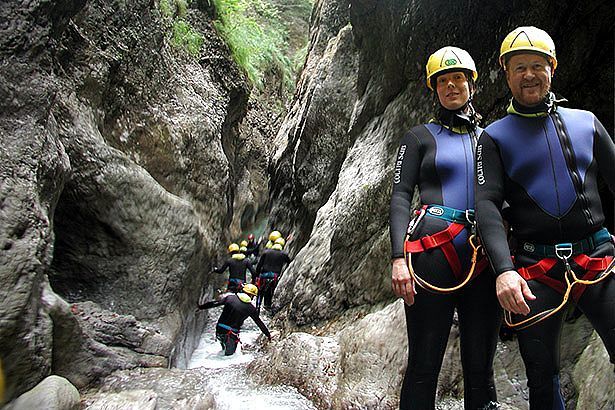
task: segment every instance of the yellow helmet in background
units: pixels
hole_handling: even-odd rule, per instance
[[[246,240],[242,240],[240,243],[240,247],[246,247],[248,246],[248,242]]]
[[[554,72],[557,66],[557,61],[554,42],[547,32],[541,29],[531,26],[523,26],[515,29],[508,34],[503,41],[500,48],[499,63],[505,70],[505,56],[512,52],[526,51],[540,54],[546,57],[551,64]]]
[[[283,246],[277,243],[275,243],[272,245],[272,249],[281,251],[282,249],[283,251]]]
[[[253,296],[257,296],[258,294],[258,288],[253,284],[251,284],[247,283],[249,284],[244,284],[242,291],[247,294]]]
[[[474,61],[468,52],[460,48],[451,46],[446,46],[433,53],[429,58],[426,66],[427,86],[430,90],[434,90],[432,83],[434,76],[445,71],[459,71],[463,70],[471,72],[472,76],[472,80],[476,81],[478,77],[478,73]]]
[[[240,248],[236,243],[231,243],[228,247],[228,252],[231,253],[235,252],[239,252]]]
[[[279,231],[272,231],[269,236],[269,241],[274,242],[279,238],[283,236],[282,235]]]
[[[274,243],[274,244],[278,244],[282,246],[283,247],[285,246],[285,242],[284,238],[280,237],[281,238],[276,239]]]
[[[243,253],[247,252],[247,247],[245,246],[241,246],[239,250],[239,251]]]

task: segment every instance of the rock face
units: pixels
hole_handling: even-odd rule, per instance
[[[0,26],[0,108],[0,172],[3,180],[0,186],[0,291],[3,302],[0,311],[0,350],[6,374],[8,400],[31,388],[51,372],[61,374],[79,388],[112,371],[140,366],[166,366],[169,361],[181,366],[190,352],[203,324],[193,313],[203,283],[208,287],[210,269],[227,238],[249,225],[267,203],[267,149],[260,145],[269,131],[264,114],[252,113],[244,125],[248,104],[249,89],[211,25],[211,9],[207,2],[195,2],[182,18],[202,35],[201,53],[195,57],[170,42],[176,16],[167,16],[160,12],[158,3],[145,0],[119,2],[75,0],[31,1],[11,0],[0,6],[1,20],[12,23]]]
[[[497,58],[500,42],[509,31],[520,25],[536,25],[552,33],[557,46],[559,63],[553,89],[571,100],[569,106],[592,110],[609,130],[613,130],[613,96],[607,93],[597,97],[600,87],[594,77],[613,85],[613,40],[611,35],[613,10],[604,3],[583,6],[571,1],[560,3],[555,11],[546,4],[534,4],[530,7],[499,1],[483,1],[472,5],[426,2],[321,0],[316,2],[312,21],[310,51],[294,103],[276,138],[278,147],[273,161],[271,222],[296,239],[291,245],[296,254],[293,262],[285,272],[276,291],[276,297],[288,330],[316,323],[326,328],[350,309],[368,309],[391,300],[388,228],[388,205],[394,158],[399,139],[407,128],[430,119],[435,102],[424,84],[424,65],[430,53],[445,45],[452,44],[468,50],[477,62],[479,75],[476,105],[488,123],[503,114],[508,92]],[[380,338],[387,337],[405,345],[405,326],[399,324],[367,335],[356,330],[368,325],[351,324],[344,331],[366,340],[364,345],[377,346]],[[520,405],[525,383],[524,374],[507,356],[501,359],[517,379],[508,382],[504,375],[499,384],[512,398],[511,405]],[[336,393],[325,402],[336,408],[352,408],[354,392],[343,392],[344,379],[355,377],[353,372],[346,373],[336,364]],[[380,352],[379,368],[384,369],[391,386],[398,387],[403,373],[399,366],[390,366],[385,354]],[[563,382],[569,402],[574,403],[576,383],[570,366],[564,366]],[[380,405],[362,398],[374,408],[390,408],[396,401],[396,388],[382,389]],[[459,378],[450,376],[444,383],[443,390],[454,395],[460,394]],[[592,331],[578,324],[578,348],[583,350]],[[566,356],[570,365],[578,360],[581,351]],[[272,354],[273,359],[286,351],[284,346]],[[284,378],[285,366],[281,364],[278,378]],[[597,386],[600,395],[608,393],[604,386]],[[317,346],[322,342],[312,341],[301,346]],[[294,380],[296,372],[288,370],[289,379]],[[368,316],[365,321],[378,321],[377,316]],[[305,386],[306,376],[295,384]],[[598,359],[590,367],[599,368]],[[355,379],[348,386],[362,383]],[[342,331],[336,337],[342,342]]]
[[[50,410],[78,410],[80,407],[80,398],[79,393],[76,388],[65,379],[61,377],[52,375],[46,378],[34,388],[22,395],[12,403],[4,408],[7,410],[23,410],[40,409],[44,408]]]
[[[183,409],[206,410],[218,408],[213,397],[208,392],[206,379],[198,370],[160,369],[137,369],[135,370],[117,372],[103,381],[106,391],[86,393],[82,401],[83,407],[90,410],[118,410],[130,408],[139,409]]]

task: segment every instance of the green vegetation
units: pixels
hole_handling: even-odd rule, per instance
[[[173,26],[173,31],[172,44],[187,51],[191,55],[196,57],[199,55],[200,49],[204,41],[202,35],[194,30],[186,21],[179,19],[174,21]]]
[[[277,9],[261,0],[213,0],[218,16],[215,26],[229,47],[236,62],[246,73],[251,82],[258,88],[262,90],[266,73],[271,72],[277,73],[287,88],[292,77],[292,62],[284,55],[286,31],[279,21]]]
[[[202,45],[204,41],[203,37],[198,31],[194,30],[188,22],[184,19],[187,13],[188,6],[186,0],[160,0],[159,6],[162,16],[169,19],[173,19],[172,28],[172,34],[171,43],[176,47],[184,50],[194,57],[198,57]]]
[[[266,82],[272,78],[278,80],[285,93],[292,93],[297,72],[301,67],[305,57],[298,65],[292,50],[289,50],[289,37],[288,30],[280,16],[280,9],[284,9],[286,19],[288,13],[283,2],[277,2],[277,7],[272,0],[212,0],[217,12],[218,19],[215,23],[216,28],[229,47],[235,61],[246,73],[251,82],[258,89],[262,91]],[[308,16],[312,6],[310,0],[296,0],[294,6],[299,6],[299,12]]]

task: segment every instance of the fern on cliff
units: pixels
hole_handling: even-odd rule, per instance
[[[193,56],[197,57],[200,53],[200,49],[204,41],[203,37],[198,31],[194,30],[190,24],[184,19],[187,13],[187,4],[186,0],[160,0],[159,5],[161,14],[166,18],[173,19],[172,28],[172,33],[171,42],[174,46],[184,50]]]
[[[212,0],[217,12],[218,20],[214,23],[216,28],[229,47],[236,62],[246,73],[251,83],[261,90],[269,76],[280,77],[281,85],[288,90],[294,87],[294,66],[290,58],[285,54],[287,46],[287,32],[279,17],[278,10],[268,2],[261,0]]]

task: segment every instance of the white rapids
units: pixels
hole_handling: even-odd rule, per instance
[[[259,385],[252,381],[246,371],[246,366],[260,354],[256,345],[256,340],[261,333],[251,318],[247,318],[241,330],[240,337],[241,342],[238,347],[236,353],[231,356],[225,356],[220,344],[215,337],[215,324],[222,307],[210,309],[210,323],[203,332],[198,346],[194,351],[188,364],[188,369],[211,369],[202,373],[209,375],[208,386],[214,396],[218,408],[232,410],[258,409],[267,410],[316,410],[316,407],[293,387],[280,385],[280,386]],[[261,315],[261,319],[267,324],[269,320],[266,315]]]

